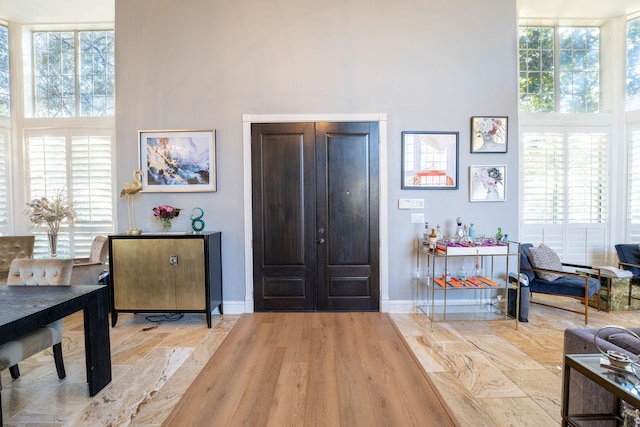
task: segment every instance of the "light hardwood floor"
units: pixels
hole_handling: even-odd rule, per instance
[[[236,315],[214,316],[213,328],[207,329],[203,315],[188,315],[176,322],[151,323],[142,315],[120,314],[117,326],[111,329],[113,382],[93,398],[89,398],[85,378],[82,316],[76,315],[67,318],[65,324],[64,351],[68,378],[62,381],[57,379],[51,353],[44,352],[22,363],[20,380],[12,381],[7,370],[2,372],[2,404],[5,426],[153,426],[162,424],[182,395],[221,343],[240,316]],[[512,321],[470,322],[445,322],[432,325],[422,314],[395,314],[391,316],[447,404],[458,424],[462,426],[557,426],[560,421],[560,404],[563,330],[570,327],[584,327],[582,317],[576,314],[535,305],[531,309],[529,323],[521,323],[516,331]],[[640,322],[640,314],[634,311],[604,313],[590,310],[589,328],[610,324],[637,326]],[[553,299],[564,304],[580,304],[566,299]]]

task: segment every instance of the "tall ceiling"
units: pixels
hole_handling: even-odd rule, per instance
[[[68,23],[78,23],[83,22],[90,23],[113,22],[115,18],[115,0],[0,0],[0,18],[8,21],[35,24]]]
[[[610,18],[629,15],[640,11],[640,0],[517,0],[518,17],[523,18],[560,18],[587,19]]]
[[[28,23],[113,22],[115,13],[115,0],[0,0],[0,18],[11,21]],[[582,18],[586,19],[607,18],[627,15],[636,12],[640,12],[640,0],[516,0],[519,17],[524,18]]]

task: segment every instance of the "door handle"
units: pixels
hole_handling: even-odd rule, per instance
[[[320,237],[317,241],[318,244],[323,244],[325,243],[325,239],[321,238]]]

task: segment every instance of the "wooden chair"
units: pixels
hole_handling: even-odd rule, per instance
[[[52,346],[58,376],[61,380],[66,377],[62,354],[62,342],[63,318],[46,326],[12,341],[0,345],[0,371],[9,367],[12,378],[17,379],[20,375],[18,363]],[[73,260],[69,259],[15,259],[11,264],[7,281],[7,286],[68,286],[70,282]]]
[[[631,306],[631,299],[640,300],[640,298],[632,295],[633,286],[640,286],[640,245],[636,243],[634,244],[617,244],[615,247],[619,261],[618,268],[630,271],[634,275],[629,281],[628,305]]]
[[[26,236],[0,236],[0,284],[6,284],[8,274],[11,262],[15,259],[20,258],[31,258],[33,255],[35,240],[35,236],[31,235]]]
[[[529,279],[529,288],[531,293],[538,293],[569,297],[575,299],[581,300],[584,305],[584,311],[553,305],[531,300],[532,303],[585,315],[584,316],[584,323],[588,325],[588,318],[589,298],[594,295],[598,295],[597,302],[597,309],[600,310],[600,301],[599,292],[601,287],[600,274],[600,269],[589,266],[566,263],[562,263],[563,266],[582,269],[586,272],[573,272],[557,269],[535,268],[529,258],[529,250],[534,246],[529,243],[521,244],[520,268],[522,273],[527,275]],[[553,280],[546,280],[540,277],[541,273],[550,273],[560,276]]]
[[[79,258],[73,259],[73,268],[70,283],[72,285],[97,285],[101,274],[105,268],[105,264],[108,254],[108,239],[104,236],[96,236],[93,240],[89,258]]]

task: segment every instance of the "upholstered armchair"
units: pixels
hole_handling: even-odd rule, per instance
[[[536,247],[529,243],[521,244],[520,266],[521,272],[529,277],[529,287],[531,294],[536,293],[570,297],[581,301],[584,309],[580,310],[558,305],[549,304],[538,301],[530,300],[533,303],[584,315],[584,323],[588,325],[589,298],[594,295],[598,295],[601,287],[600,276],[600,269],[595,267],[561,262],[557,254],[550,248],[543,244]],[[597,308],[600,309],[600,296],[597,300]],[[573,271],[568,271],[565,267],[573,268]],[[576,268],[583,271],[579,273]]]
[[[629,287],[628,304],[631,305],[631,299],[640,300],[640,297],[633,297],[632,292],[633,286],[640,286],[640,245],[636,243],[637,244],[617,244],[615,247],[619,260],[619,264],[618,268],[624,269],[632,272],[633,276],[630,280]]]
[[[9,368],[12,378],[18,378],[20,374],[18,367],[18,363],[52,346],[57,373],[60,379],[65,378],[66,374],[63,361],[61,344],[62,340],[63,318],[44,327],[23,336],[15,340],[0,345],[0,371]],[[7,279],[7,286],[62,286],[69,285],[73,263],[72,259],[16,259],[11,262]]]
[[[35,238],[32,234],[28,236],[0,236],[0,284],[6,284],[9,268],[12,261],[17,258],[31,258],[33,255]]]
[[[108,255],[108,239],[104,236],[96,236],[93,240],[89,258],[77,258],[72,261],[74,261],[70,284],[73,285],[95,285],[99,284],[99,278],[105,267],[105,262]]]

